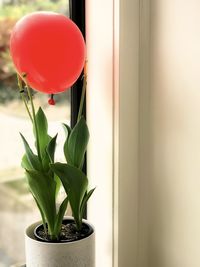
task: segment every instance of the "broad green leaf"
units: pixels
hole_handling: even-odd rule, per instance
[[[79,169],[68,164],[59,163],[55,163],[50,165],[52,169],[61,180],[69,200],[73,215],[77,225],[77,228],[80,229],[81,225],[81,212],[80,214],[81,205],[82,201],[87,190],[88,182],[88,180],[85,174],[80,170]]]
[[[63,123],[63,127],[65,131],[66,135],[66,138],[68,138],[71,132],[71,128],[66,124]]]
[[[45,173],[40,172],[33,170],[27,170],[26,173],[27,178],[30,189],[33,195],[41,209],[43,213],[48,224],[50,234],[53,234],[54,227],[56,215],[55,193],[56,188],[56,184],[53,177],[51,177]]]
[[[21,164],[22,168],[29,170],[33,169],[32,166],[29,161],[26,154],[24,154],[24,156],[22,158]]]
[[[64,129],[66,134],[66,139],[64,145],[64,149],[63,147],[64,151],[65,158],[67,162],[67,163],[73,165],[70,156],[68,149],[68,140],[71,132],[71,128],[66,124],[63,124]]]
[[[29,163],[32,168],[33,169],[38,170],[42,170],[42,167],[40,162],[37,156],[37,155],[34,154],[30,147],[28,143],[22,134],[20,132],[21,137],[23,141],[26,153],[27,159]]]
[[[50,141],[47,146],[46,149],[48,155],[50,159],[50,162],[53,163],[54,163],[54,157],[56,145],[57,133]]]
[[[86,192],[82,202],[81,205],[81,217],[83,217],[85,209],[86,209],[86,206],[87,202],[93,193],[96,188],[92,188],[94,189],[91,189],[88,193]]]
[[[43,171],[48,173],[50,170],[49,163],[50,165],[50,159],[48,154],[46,150],[44,154],[42,157],[42,159]]]
[[[49,172],[50,170],[49,164],[54,162],[54,155],[56,146],[56,142],[57,134],[55,137],[50,139],[49,142],[45,148],[45,150],[42,157],[42,162],[43,168],[45,172]]]
[[[51,139],[51,138],[48,134],[48,124],[47,119],[41,107],[40,107],[36,115],[36,120],[38,131],[39,140],[40,148],[40,152],[42,157],[45,156],[46,151],[46,147],[49,142]],[[35,130],[34,128],[34,132],[35,134]],[[36,134],[35,135],[36,137]]]
[[[56,199],[60,190],[61,185],[61,181],[59,177],[55,174],[54,173],[54,177],[56,184],[56,191],[55,193]]]
[[[57,134],[52,138],[47,146],[46,150],[49,158],[49,163],[54,163],[54,157],[56,145]],[[56,198],[57,196],[61,186],[61,182],[57,175],[54,175],[54,177],[56,184]]]
[[[58,215],[57,213],[56,221],[54,229],[55,234],[57,237],[60,232],[63,219],[64,216],[67,208],[68,202],[68,197],[66,197],[63,201],[59,208]]]
[[[84,117],[81,117],[80,119],[72,130],[69,136],[67,144],[67,147],[65,147],[65,153],[68,157],[70,161],[69,164],[74,166],[78,168],[82,168],[84,157],[89,139],[89,131],[85,120]]]
[[[35,198],[33,193],[31,192],[34,199],[40,212],[42,219],[44,229],[45,233],[47,233],[46,222],[45,216],[42,209],[39,204],[36,198]]]

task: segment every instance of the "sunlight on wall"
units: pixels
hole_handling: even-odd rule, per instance
[[[150,212],[151,216],[150,220],[149,253],[149,266],[154,267],[196,267],[200,266],[200,256],[199,252],[200,242],[200,18],[199,14],[200,6],[200,2],[195,0],[179,1],[181,0],[153,0],[151,7],[151,71],[150,75],[151,79],[150,95],[151,129],[151,175],[150,179],[151,191],[150,199],[151,203]]]

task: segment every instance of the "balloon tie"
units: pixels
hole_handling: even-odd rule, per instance
[[[49,105],[55,105],[54,94],[51,94],[51,96],[49,100],[48,101]]]

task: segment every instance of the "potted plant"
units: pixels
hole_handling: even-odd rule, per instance
[[[17,23],[11,35],[10,44],[11,56],[17,71],[19,91],[24,102],[28,114],[33,127],[33,132],[35,139],[35,150],[31,148],[23,134],[21,136],[25,149],[25,153],[22,159],[22,167],[24,168],[29,188],[40,212],[42,221],[34,223],[27,228],[25,237],[26,257],[26,266],[29,267],[66,267],[85,267],[94,267],[94,229],[89,222],[83,219],[83,217],[87,202],[95,189],[88,191],[88,178],[82,169],[86,150],[89,138],[89,131],[85,120],[82,114],[83,105],[86,87],[86,72],[84,75],[81,101],[76,125],[72,129],[68,124],[63,124],[66,134],[66,139],[63,143],[63,149],[66,161],[65,163],[57,162],[54,157],[56,146],[57,135],[53,137],[48,134],[48,121],[41,107],[40,107],[36,113],[32,93],[30,87],[43,92],[52,94],[61,92],[73,84],[80,74],[83,68],[85,57],[84,43],[81,33],[72,21],[62,15],[50,12],[35,12],[24,17]],[[66,197],[58,207],[56,200],[61,183],[66,191]],[[69,203],[72,211],[72,217],[65,217],[65,213]],[[52,53],[53,48],[56,48],[56,56],[48,57],[48,52]],[[50,44],[52,33],[56,35],[57,40]],[[64,58],[66,53],[65,49],[69,49],[68,57]],[[54,104],[54,100],[52,96],[48,103]],[[68,58],[72,57],[75,60],[71,63]],[[79,57],[75,57],[78,53]],[[67,26],[69,31],[66,31]]]

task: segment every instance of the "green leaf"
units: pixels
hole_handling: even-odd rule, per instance
[[[80,210],[81,214],[81,217],[83,217],[85,209],[86,209],[86,205],[89,199],[93,193],[96,188],[92,188],[94,189],[91,189],[88,193],[86,192],[82,202],[81,205],[81,212]]]
[[[64,216],[67,208],[68,202],[68,197],[66,197],[63,201],[59,208],[58,215],[57,213],[56,221],[54,229],[55,235],[58,236],[60,232],[63,219]]]
[[[22,168],[29,170],[33,169],[32,166],[29,161],[26,154],[24,154],[24,156],[22,158],[21,164]]]
[[[48,155],[51,163],[54,163],[54,157],[56,145],[57,133],[50,141],[47,146],[46,149]]]
[[[72,130],[69,136],[67,143],[68,144],[64,146],[64,150],[66,157],[69,161],[68,162],[69,164],[74,166],[78,168],[82,168],[84,157],[89,139],[89,131],[85,120],[84,117],[81,117],[80,119]]]
[[[55,193],[56,199],[60,190],[61,185],[61,181],[57,175],[55,174],[54,173],[54,177],[56,184],[56,191]]]
[[[47,155],[47,151],[46,151],[42,158],[43,171],[49,173],[47,172],[51,172],[50,169],[49,165],[50,163],[50,159],[48,153]]]
[[[39,205],[42,212],[43,213],[48,224],[48,228],[50,235],[54,235],[54,226],[56,218],[56,211],[55,196],[56,184],[54,180],[54,177],[51,177],[45,173],[40,172],[33,170],[26,170],[26,174],[29,186],[32,193],[38,204]]]
[[[65,158],[68,163],[73,165],[70,156],[68,149],[68,140],[71,132],[71,128],[66,124],[63,124],[66,135],[66,140],[64,144],[64,152]]]
[[[80,170],[79,169],[68,164],[58,163],[54,163],[56,164],[50,164],[52,170],[58,175],[61,180],[69,200],[69,201],[75,221],[78,229],[80,229],[82,221],[81,212],[81,204],[87,190],[88,182],[88,180],[85,174]]]
[[[34,196],[32,192],[31,192],[34,199],[40,212],[42,219],[44,229],[45,233],[46,234],[47,234],[46,221],[45,216],[42,209],[39,204],[37,200]]]
[[[21,137],[23,141],[26,153],[27,160],[26,158],[23,163],[23,164],[27,164],[29,163],[29,169],[31,165],[32,169],[38,170],[42,170],[42,166],[37,156],[37,155],[34,154],[31,149],[28,143],[22,134],[20,132]],[[28,160],[28,163],[27,162]]]
[[[41,107],[40,107],[36,115],[36,121],[38,130],[38,134],[40,147],[40,152],[42,157],[45,156],[46,151],[46,147],[49,142],[51,139],[51,138],[48,134],[48,124],[47,119]],[[35,134],[35,130],[34,128],[34,132]],[[36,134],[35,135],[36,137]]]
[[[68,138],[71,132],[71,128],[66,124],[63,123],[63,127],[65,131],[66,135],[66,138]]]
[[[46,151],[48,155],[49,159],[49,163],[54,163],[54,156],[56,147],[56,143],[57,137],[58,134],[56,134],[50,141],[48,145],[47,146]],[[56,184],[56,198],[58,194],[61,186],[61,182],[57,175],[54,175],[54,177]]]
[[[54,162],[54,156],[56,145],[56,141],[57,135],[53,138],[50,137],[50,138],[49,142],[45,148],[45,153],[43,153],[42,159],[42,163],[44,171],[47,172],[51,171],[49,165],[49,164]]]

